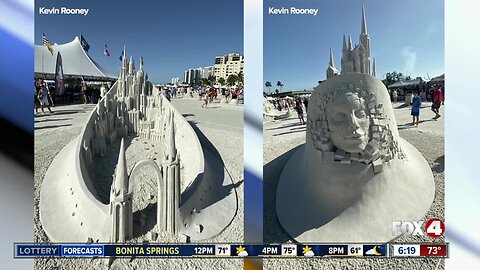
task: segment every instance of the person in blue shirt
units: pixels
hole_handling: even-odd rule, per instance
[[[419,121],[420,108],[422,103],[421,104],[421,99],[418,94],[418,91],[414,91],[413,94],[412,104],[411,113],[412,117],[413,115],[413,120],[412,125],[415,125],[413,126],[418,127]]]

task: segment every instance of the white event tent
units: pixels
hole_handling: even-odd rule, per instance
[[[50,79],[54,79],[57,52],[60,52],[62,59],[64,78],[82,78],[86,80],[115,81],[118,77],[105,70],[86,53],[82,47],[78,36],[76,36],[74,40],[68,43],[57,45],[58,44],[52,45],[53,51],[53,56],[45,45],[35,45],[34,52],[34,66],[35,78],[42,78],[45,74],[45,78]]]

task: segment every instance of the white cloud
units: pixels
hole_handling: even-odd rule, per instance
[[[313,251],[311,250],[307,252],[303,255],[306,257],[313,257],[315,255]]]
[[[240,257],[244,257],[248,256],[248,252],[244,250],[245,251],[241,251],[238,255]]]
[[[414,74],[414,71],[417,57],[417,53],[413,51],[411,47],[407,46],[408,47],[404,47],[402,51],[402,55],[404,63],[404,74]]]

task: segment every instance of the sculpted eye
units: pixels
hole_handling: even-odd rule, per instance
[[[355,111],[355,116],[358,118],[362,118],[366,117],[366,114],[364,110],[362,109]]]

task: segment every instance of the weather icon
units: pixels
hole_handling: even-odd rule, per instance
[[[239,257],[244,257],[248,256],[248,253],[243,246],[240,246],[236,248],[236,252]]]
[[[311,250],[311,246],[310,248],[308,245],[302,248],[303,249],[303,253],[305,257],[313,257],[315,255],[313,251]]]
[[[372,249],[368,250],[365,254],[368,255],[372,255],[379,256],[383,254],[377,250],[382,248],[378,246],[374,246]]]

